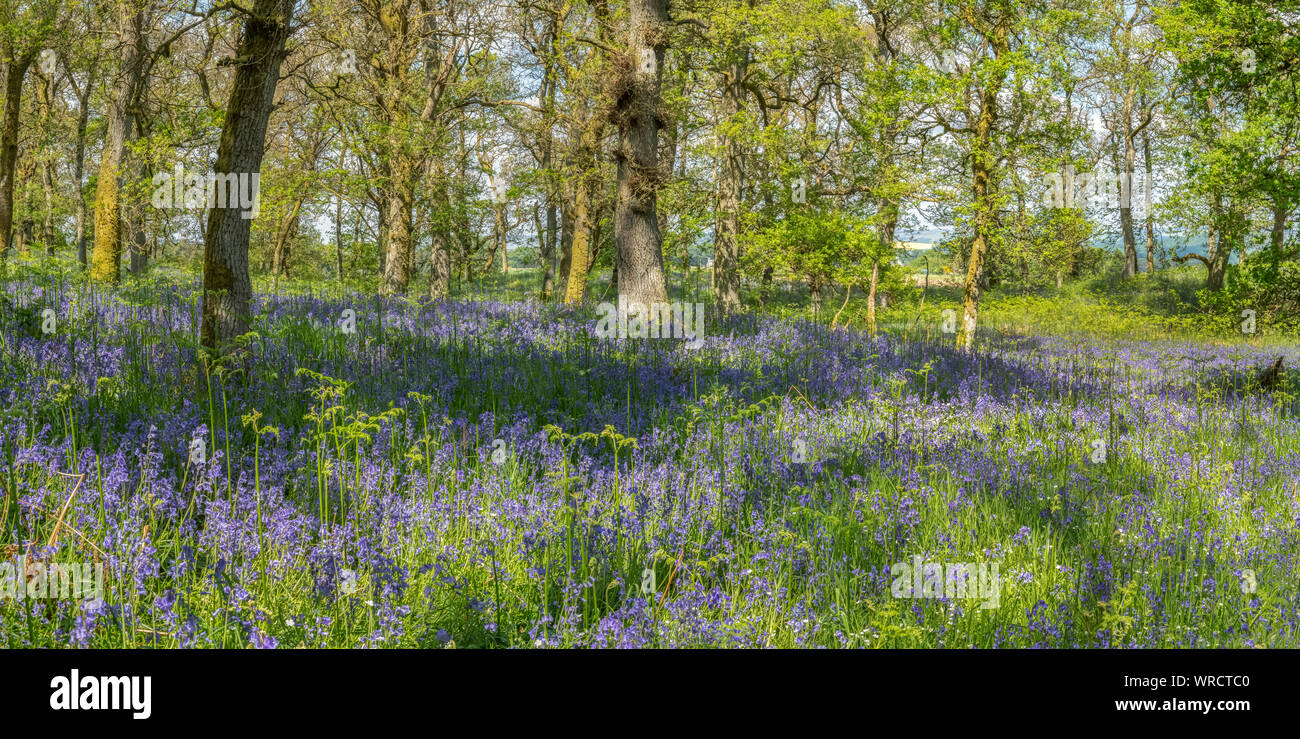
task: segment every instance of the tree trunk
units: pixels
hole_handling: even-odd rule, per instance
[[[388,193],[371,191],[370,199],[375,205],[377,217],[376,249],[379,267],[380,287],[381,292],[385,290],[384,278],[387,273],[387,255],[389,210]]]
[[[580,134],[574,154],[573,175],[574,198],[570,221],[570,238],[561,261],[561,269],[566,281],[565,302],[572,305],[584,301],[586,284],[595,250],[594,238],[597,209],[595,201],[598,195],[600,173],[596,158],[596,151],[603,122],[590,111],[586,103],[581,103],[579,116]]]
[[[306,196],[300,194],[294,200],[289,211],[282,220],[277,230],[272,250],[272,270],[277,286],[279,277],[289,277],[288,261],[290,256],[291,244],[297,233],[301,209]]]
[[[892,248],[894,242],[897,225],[899,219],[900,205],[899,200],[880,198],[877,204],[881,219],[877,227],[877,234],[882,248]]]
[[[45,247],[47,256],[55,256],[54,206],[54,194],[56,190],[54,179],[54,161],[53,152],[40,156],[41,181],[44,199],[44,207],[42,213],[41,241]],[[50,75],[41,87],[39,100],[41,113],[38,124],[43,129],[49,129],[51,117],[54,111],[55,81],[54,75]]]
[[[877,228],[881,249],[892,249],[900,211],[900,204],[897,199],[881,198],[878,204],[878,211],[883,216]],[[869,288],[868,311],[868,322],[872,337],[877,334],[876,317],[877,291],[878,287],[880,259],[876,258],[873,262],[872,274]],[[894,141],[891,134],[890,142]]]
[[[15,174],[23,81],[36,52],[32,50],[15,58],[10,47],[6,72],[3,126],[0,130],[0,266],[7,257],[12,236]]]
[[[573,202],[577,199],[578,186],[571,184],[565,187],[564,200],[560,209],[560,238],[559,279],[564,281],[565,299],[568,303],[568,282],[571,271],[573,239],[575,235],[576,221]],[[568,191],[572,187],[572,194]]]
[[[90,69],[84,90],[78,90],[79,108],[73,169],[73,177],[77,200],[75,235],[78,262],[84,270],[88,265],[87,238],[86,228],[89,212],[84,191],[84,165],[90,100],[99,66],[95,65]]]
[[[554,153],[555,147],[554,122],[558,81],[555,68],[559,57],[558,41],[561,19],[557,16],[552,19],[547,31],[547,57],[544,63],[543,94],[539,101],[544,104],[547,118],[542,136],[542,155],[540,164],[545,178],[545,205],[546,219],[545,230],[539,233],[539,245],[542,273],[540,299],[544,302],[550,300],[555,288],[554,262],[557,239],[558,218],[557,207],[560,189],[554,168]]]
[[[1280,194],[1274,199],[1272,207],[1272,224],[1270,234],[1270,248],[1272,252],[1272,258],[1275,264],[1282,255],[1288,215],[1291,209]]]
[[[126,231],[129,258],[128,269],[131,274],[140,275],[146,271],[148,262],[149,250],[146,232],[146,214],[145,210],[148,200],[140,197],[138,183],[149,180],[148,170],[145,162],[140,155],[128,151],[124,168],[127,174],[126,181],[131,184],[125,195],[119,191],[119,202],[126,201],[120,209],[123,225]],[[133,115],[131,141],[143,136],[139,115]]]
[[[476,249],[475,235],[470,231],[467,212],[463,206],[458,206],[455,231],[460,248],[460,258],[461,278],[464,283],[468,283],[473,279],[471,259],[472,254]]]
[[[503,274],[506,270],[505,251],[505,229],[504,206],[497,203],[494,207],[493,236],[493,244],[483,268],[483,273],[486,274],[490,272],[499,249],[502,253]]]
[[[508,258],[508,251],[506,239],[507,233],[507,228],[504,205],[497,209],[497,229],[500,235],[501,244],[500,244],[502,264],[502,271],[503,275],[509,273]]]
[[[732,51],[733,57],[722,74],[719,142],[721,151],[718,166],[718,211],[715,229],[713,286],[718,307],[725,314],[739,310],[739,252],[740,202],[743,185],[744,156],[737,132],[740,125],[739,117],[743,103],[743,81],[746,74],[748,47]]]
[[[450,293],[451,253],[452,247],[451,204],[442,156],[433,157],[431,182],[433,202],[432,231],[432,240],[430,258],[430,271],[429,298],[434,300],[447,299]]]
[[[972,192],[975,210],[974,231],[967,268],[963,299],[962,325],[958,327],[956,345],[959,350],[971,351],[974,345],[984,261],[995,228],[997,203],[993,179],[996,164],[992,144],[993,128],[998,118],[997,97],[1007,72],[1002,68],[993,72],[985,82],[981,93],[979,115],[975,123],[975,143],[971,153],[972,179]],[[999,25],[990,40],[997,58],[1003,59],[1010,49],[1006,29]]]
[[[345,280],[345,276],[343,262],[343,196],[341,190],[337,195],[335,211],[335,250],[337,275],[341,284]]]
[[[1143,136],[1144,146],[1144,164],[1146,177],[1143,190],[1146,246],[1146,261],[1148,274],[1154,272],[1155,268],[1154,251],[1155,251],[1154,220],[1152,211],[1151,194],[1153,179],[1153,165],[1151,157],[1151,150],[1149,133],[1144,132]]]
[[[30,216],[26,216],[22,221],[16,241],[18,250],[28,253],[34,240],[34,223]]]
[[[671,120],[667,126],[661,139],[660,152],[660,164],[662,171],[671,177],[678,158],[677,153],[679,141],[679,123],[675,120]],[[657,212],[658,223],[661,234],[666,241],[670,225],[670,213],[665,210]],[[664,250],[665,278],[667,282],[672,283],[672,259],[665,245]],[[683,283],[689,272],[689,261],[683,271]]]
[[[871,335],[875,336],[877,332],[876,315],[876,301],[879,272],[879,259],[875,259],[873,263],[872,273],[869,286],[868,303],[868,324]]]
[[[266,130],[293,17],[294,0],[256,0],[252,14],[246,17],[236,55],[237,67],[226,109],[227,113],[218,149],[216,173],[248,173],[250,181],[260,170],[265,148]],[[250,220],[237,207],[210,208],[204,257],[202,345],[215,352],[219,345],[247,332],[250,319],[251,284],[248,267]]]
[[[1133,131],[1131,98],[1126,98],[1121,115],[1122,115],[1124,154],[1120,206],[1120,217],[1125,257],[1125,277],[1134,278],[1138,271],[1138,260],[1131,200],[1131,188],[1132,176],[1135,169],[1136,148]]]
[[[1226,271],[1234,247],[1237,219],[1230,205],[1226,213],[1223,206],[1222,197],[1216,194],[1211,212],[1214,219],[1208,246],[1207,277],[1206,286],[1208,290],[1216,292],[1223,288]]]
[[[591,208],[589,206],[589,198],[591,194],[591,183],[584,178],[577,181],[576,188],[573,221],[573,234],[570,252],[570,270],[568,274],[565,302],[569,304],[581,303],[584,299],[586,282],[589,266],[589,253],[592,228]]]
[[[1211,291],[1219,291],[1223,289],[1227,267],[1229,263],[1232,251],[1232,242],[1227,232],[1222,230],[1218,234],[1217,242],[1208,266],[1208,271],[1206,287]]]
[[[412,247],[412,222],[414,198],[414,181],[409,177],[405,162],[399,162],[394,171],[392,190],[386,194],[387,217],[386,222],[387,230],[383,286],[382,292],[387,295],[404,294],[408,291],[410,274],[409,270]]]
[[[668,298],[663,271],[662,246],[657,217],[657,192],[663,178],[658,166],[658,138],[662,124],[661,82],[670,20],[666,0],[630,0],[629,58],[624,60],[623,79],[614,115],[619,131],[619,143],[617,153],[617,192],[615,220],[618,274],[618,296],[629,304],[668,303]]]
[[[45,207],[42,223],[42,240],[45,245],[47,256],[55,256],[55,231],[53,221],[54,200],[53,195],[55,188],[53,171],[54,167],[52,162],[48,161],[42,165],[42,181],[44,193]]]
[[[542,301],[549,301],[555,288],[554,262],[557,231],[557,204],[558,193],[552,176],[548,175],[548,181],[545,228],[539,234],[539,245],[542,274],[540,297]],[[548,172],[553,165],[551,159],[550,144],[543,165]]]
[[[100,166],[94,209],[95,229],[90,275],[96,281],[115,284],[119,281],[122,244],[121,170],[126,151],[126,144],[134,123],[133,107],[144,70],[145,43],[144,36],[151,7],[136,7],[124,2],[119,19],[119,51],[121,66],[116,90],[108,107],[106,136]]]

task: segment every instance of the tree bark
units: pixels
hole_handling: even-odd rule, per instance
[[[345,277],[343,259],[343,202],[342,183],[341,183],[336,197],[335,212],[335,251],[337,275],[340,283],[344,283]],[[341,170],[346,158],[346,148],[340,154],[339,166]]]
[[[505,242],[505,213],[503,204],[495,203],[493,210],[494,219],[493,224],[493,245],[482,270],[485,275],[490,272],[498,250],[502,252],[502,272],[506,273]]]
[[[376,192],[372,190],[370,199],[375,204],[377,215],[376,249],[378,260],[381,292],[386,289],[384,281],[387,270],[387,249],[389,228],[388,223],[389,215],[388,194],[383,192]]]
[[[291,205],[290,210],[283,218],[276,233],[272,251],[272,272],[278,286],[278,279],[283,276],[287,278],[289,274],[288,264],[291,248],[291,244],[297,233],[301,208],[305,200],[305,195],[299,194]]]
[[[743,82],[747,69],[748,46],[732,51],[732,57],[721,75],[721,99],[719,128],[720,158],[718,165],[718,210],[715,230],[713,284],[718,307],[725,315],[740,309],[739,286],[739,252],[740,202],[743,185],[744,157],[737,130],[740,125],[739,117],[743,104]]]
[[[15,173],[17,158],[17,148],[20,123],[20,112],[23,81],[36,53],[34,48],[16,57],[12,48],[8,48],[6,57],[9,61],[6,70],[3,126],[0,130],[0,264],[4,263],[10,249],[13,221]]]
[[[1222,215],[1221,224],[1211,232],[1208,254],[1209,259],[1207,265],[1208,270],[1206,286],[1208,290],[1217,292],[1223,288],[1226,271],[1231,255],[1235,239],[1235,231],[1232,227],[1235,223],[1234,214],[1229,207],[1229,212],[1225,212],[1221,196],[1216,195],[1212,213],[1217,216]]]
[[[577,200],[577,184],[570,184],[564,187],[564,201],[561,205],[560,212],[560,233],[559,279],[564,281],[566,303],[568,300],[568,282],[571,271],[572,255],[572,249],[576,226],[575,209],[573,203]]]
[[[496,214],[497,224],[497,229],[500,236],[500,244],[503,276],[509,272],[508,260],[507,229],[505,210],[504,206],[499,206]]]
[[[546,34],[546,57],[544,61],[543,92],[541,99],[546,111],[546,119],[543,124],[541,167],[544,173],[546,186],[545,197],[546,222],[544,231],[539,234],[539,245],[542,273],[540,296],[542,301],[549,301],[555,289],[555,252],[557,244],[558,215],[557,208],[560,192],[559,182],[554,171],[556,94],[558,86],[556,68],[560,55],[558,44],[560,31],[564,16],[557,14],[550,19]]]
[[[971,152],[972,190],[975,210],[974,231],[967,268],[963,299],[962,325],[958,327],[956,345],[958,349],[969,352],[973,349],[977,323],[979,298],[985,257],[991,241],[996,222],[996,203],[994,182],[995,154],[992,150],[992,132],[998,117],[997,98],[1006,75],[1005,67],[991,73],[981,90],[979,114],[974,126],[975,142]],[[1009,52],[1010,46],[1005,26],[999,25],[991,31],[990,43],[997,58],[1004,58]]]
[[[236,55],[237,70],[233,81],[216,162],[216,173],[248,173],[250,181],[260,170],[265,148],[266,130],[293,17],[295,0],[256,0],[251,15],[246,17]],[[202,345],[215,352],[221,344],[247,332],[250,319],[251,284],[248,267],[250,221],[238,207],[209,209],[204,259]]]
[[[668,297],[663,271],[662,245],[657,216],[657,192],[663,178],[658,166],[658,136],[663,124],[661,93],[662,71],[668,39],[669,14],[666,0],[630,0],[629,57],[624,59],[614,116],[619,132],[619,143],[617,153],[617,191],[615,220],[618,274],[618,296],[629,303],[667,303]]]
[[[1272,259],[1276,262],[1281,257],[1284,244],[1287,218],[1292,207],[1279,195],[1274,199],[1272,207],[1272,224],[1270,234],[1270,248],[1272,252]]]
[[[1144,146],[1144,163],[1146,178],[1143,189],[1144,205],[1144,213],[1146,245],[1146,261],[1148,274],[1154,272],[1155,268],[1154,251],[1155,251],[1154,220],[1151,205],[1151,191],[1153,180],[1153,165],[1151,157],[1151,150],[1149,133],[1144,132],[1143,136]]]
[[[125,194],[119,192],[119,202],[126,201],[120,209],[123,226],[126,232],[129,258],[128,269],[131,274],[140,275],[146,271],[149,257],[149,248],[146,233],[146,214],[145,209],[149,199],[140,197],[139,183],[148,179],[148,169],[144,160],[139,154],[127,151],[124,169],[127,174],[126,181],[132,185]],[[130,139],[135,140],[144,136],[141,116],[137,113],[132,116],[133,121]]]
[[[46,161],[42,167],[42,181],[44,193],[45,205],[42,223],[42,241],[45,246],[47,256],[55,256],[55,231],[53,221],[54,200],[53,195],[55,188],[53,171],[54,167],[52,162]]]
[[[384,268],[383,293],[389,295],[407,293],[410,275],[409,270],[412,246],[412,223],[414,196],[414,183],[405,166],[405,160],[394,165],[392,189],[386,195],[387,216],[386,220],[387,232],[385,249],[386,255]]]
[[[1124,154],[1122,179],[1125,185],[1121,185],[1120,218],[1125,257],[1125,277],[1134,278],[1138,271],[1138,259],[1131,199],[1131,188],[1132,176],[1135,169],[1136,148],[1133,129],[1131,96],[1127,96],[1123,105],[1122,114]]]
[[[450,293],[451,255],[452,249],[451,204],[442,156],[435,156],[432,165],[432,195],[433,199],[432,238],[430,258],[430,269],[429,298],[434,300],[447,299]]]
[[[873,261],[872,273],[869,286],[868,303],[868,325],[872,336],[875,336],[877,332],[876,317],[876,301],[879,273],[879,258]]]
[[[551,169],[553,165],[552,151],[554,143],[548,127],[548,135],[542,162],[543,169],[546,173],[547,188],[546,195],[546,221],[545,228],[539,232],[539,247],[542,272],[540,298],[543,302],[549,301],[554,290],[555,274],[554,258],[557,232],[557,215],[556,204],[558,192]]]
[[[583,302],[589,266],[589,253],[592,228],[591,210],[589,203],[591,192],[591,183],[584,178],[577,181],[573,219],[574,229],[570,253],[570,261],[565,300],[569,305]]]
[[[75,235],[78,262],[84,270],[88,265],[87,236],[86,229],[89,213],[84,191],[84,166],[88,121],[90,109],[89,105],[98,70],[98,65],[93,65],[89,72],[85,88],[77,90],[79,107],[73,169],[73,177],[77,200]]]
[[[144,70],[145,44],[144,36],[152,7],[134,7],[129,3],[122,3],[119,19],[119,53],[121,66],[115,92],[108,107],[106,137],[100,163],[94,210],[95,227],[90,276],[96,281],[115,284],[120,280],[120,265],[122,250],[122,235],[121,170],[126,151],[126,144],[134,123],[133,107]]]

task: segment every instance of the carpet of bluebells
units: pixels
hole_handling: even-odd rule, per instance
[[[983,326],[975,352],[959,353],[935,316],[881,335],[753,315],[710,322],[702,347],[676,339],[598,339],[594,310],[492,300],[422,303],[390,298],[259,295],[252,332],[212,363],[197,348],[199,305],[194,287],[160,286],[104,292],[81,285],[18,280],[0,288],[0,547],[8,560],[103,563],[106,574],[102,599],[0,599],[0,644],[9,647],[1229,647],[1300,646],[1300,405],[1294,371],[1268,392],[1255,381],[1259,368],[1285,354],[1287,368],[1300,367],[1297,345],[1254,341],[1130,340],[1030,335]],[[895,598],[891,565],[920,556],[924,562],[998,563],[1001,591],[996,609],[961,597]]]

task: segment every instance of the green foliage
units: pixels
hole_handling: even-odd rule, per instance
[[[760,274],[768,267],[818,283],[831,282],[862,285],[870,278],[872,264],[878,260],[885,269],[894,262],[894,249],[880,243],[869,221],[835,209],[791,210],[786,218],[754,234],[750,240],[744,263],[752,274]]]
[[[1257,331],[1295,336],[1300,335],[1300,261],[1279,261],[1268,250],[1249,255],[1240,265],[1230,269],[1224,289],[1220,291],[1202,291],[1199,296],[1203,309],[1200,315],[1208,326],[1231,332],[1240,330],[1244,311],[1253,311]]]

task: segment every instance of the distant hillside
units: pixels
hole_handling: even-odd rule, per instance
[[[928,230],[904,231],[898,232],[896,245],[904,252],[899,258],[905,263],[912,262],[950,234],[951,230],[932,229]],[[1196,234],[1191,236],[1171,235],[1157,235],[1157,241],[1160,247],[1160,252],[1168,257],[1178,256],[1190,253],[1205,253],[1208,240],[1207,234]],[[1094,247],[1119,252],[1123,252],[1123,240],[1121,234],[1109,234],[1094,239],[1089,243]],[[1137,235],[1138,241],[1138,251],[1141,258],[1145,260],[1145,233],[1140,231]],[[1267,233],[1256,233],[1256,239],[1267,238]],[[1233,254],[1232,263],[1238,262],[1238,255]]]

